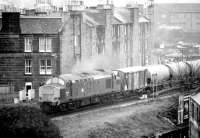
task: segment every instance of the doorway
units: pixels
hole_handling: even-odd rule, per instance
[[[28,97],[28,91],[32,89],[32,82],[27,82],[26,81],[25,86],[26,97]]]

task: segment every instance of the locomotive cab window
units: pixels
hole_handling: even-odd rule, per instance
[[[57,84],[64,85],[65,83],[62,79],[58,78],[54,78],[47,80],[46,84]]]

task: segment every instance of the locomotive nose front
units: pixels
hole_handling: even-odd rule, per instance
[[[41,86],[39,89],[39,102],[46,102],[54,104],[56,104],[60,102],[60,88],[56,86],[44,85],[46,86]]]

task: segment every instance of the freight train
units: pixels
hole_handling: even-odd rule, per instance
[[[188,61],[184,62],[172,63],[161,65],[156,65],[140,66],[130,67],[108,71],[98,70],[90,72],[75,73],[69,74],[63,74],[57,77],[54,77],[47,80],[44,85],[39,88],[39,101],[41,109],[45,112],[49,112],[58,109],[62,111],[71,110],[84,106],[88,105],[105,103],[114,101],[121,98],[134,96],[138,97],[144,94],[149,95],[155,90],[159,91],[160,90],[185,84],[189,82],[192,83],[199,80],[200,76],[200,60],[193,61]]]

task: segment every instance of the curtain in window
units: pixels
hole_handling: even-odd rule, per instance
[[[32,39],[30,38],[25,38],[25,52],[32,52]]]
[[[45,74],[45,68],[46,70],[45,64],[45,60],[40,60],[40,74]]]
[[[45,38],[39,38],[39,52],[45,52],[46,51],[45,48]]]
[[[51,60],[47,60],[46,65],[46,74],[52,74],[52,64]]]
[[[46,52],[52,52],[52,39],[51,38],[47,38],[46,41],[47,41],[46,44]]]

